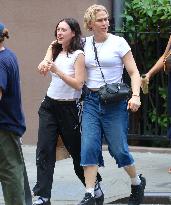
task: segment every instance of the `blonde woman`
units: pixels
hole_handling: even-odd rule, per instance
[[[108,33],[109,22],[108,17],[109,17],[108,12],[104,6],[100,5],[91,5],[86,11],[84,17],[84,24],[85,28],[93,33],[93,35],[86,38],[84,49],[85,55],[85,61],[87,74],[87,78],[86,82],[89,92],[86,96],[83,103],[82,126],[81,153],[81,165],[83,166],[86,185],[86,191],[85,196],[79,205],[95,205],[94,192],[95,181],[98,167],[103,166],[100,156],[102,151],[101,146],[102,141],[101,136],[104,135],[109,148],[109,151],[111,155],[115,160],[119,168],[123,167],[130,178],[131,182],[131,193],[128,204],[131,205],[137,205],[141,203],[143,199],[146,182],[145,178],[137,174],[134,160],[129,152],[127,140],[128,122],[128,109],[134,112],[136,112],[140,106],[140,86],[141,82],[139,73],[131,51],[130,47],[124,38]],[[117,103],[109,104],[105,105],[101,104],[98,93],[99,88],[104,85],[104,81],[100,69],[97,62],[97,58],[98,58],[106,83],[118,83],[122,81],[123,67],[125,67],[131,79],[132,95],[128,102],[124,100]],[[95,46],[97,51],[97,57],[95,53]]]

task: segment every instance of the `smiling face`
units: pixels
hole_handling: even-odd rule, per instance
[[[71,29],[69,25],[64,21],[63,21],[59,23],[56,29],[56,37],[59,44],[62,44],[63,49],[65,46],[65,48],[69,45],[71,40],[75,35],[75,34]]]
[[[89,26],[94,33],[96,36],[96,34],[101,35],[106,35],[108,31],[109,24],[108,15],[105,11],[101,10],[102,11],[99,11],[96,13],[95,20],[90,21]]]

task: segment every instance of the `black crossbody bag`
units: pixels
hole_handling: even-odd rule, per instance
[[[101,103],[104,104],[109,104],[118,102],[122,100],[128,100],[130,98],[131,94],[131,88],[125,83],[114,83],[108,84],[105,80],[105,78],[101,68],[97,53],[97,49],[95,45],[95,41],[93,37],[93,44],[95,56],[95,60],[96,60],[100,70],[103,80],[105,84],[99,88],[98,92],[100,99]]]

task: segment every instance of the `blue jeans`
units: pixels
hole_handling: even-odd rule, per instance
[[[104,136],[108,145],[109,151],[111,156],[115,158],[118,167],[122,167],[130,165],[134,163],[134,161],[128,149],[127,137],[128,125],[128,120],[127,101],[121,101],[115,104],[101,105],[98,94],[97,92],[90,92],[85,98],[83,106],[82,124],[81,153],[81,166],[89,166],[94,165],[103,166],[102,149],[102,136]]]

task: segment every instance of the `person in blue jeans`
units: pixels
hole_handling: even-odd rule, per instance
[[[87,75],[86,84],[89,90],[86,95],[83,103],[82,126],[81,151],[81,165],[83,166],[86,186],[86,193],[79,205],[95,205],[94,189],[98,167],[103,166],[103,162],[100,157],[102,152],[101,146],[102,142],[101,136],[104,136],[108,145],[110,155],[114,158],[119,168],[123,167],[130,178],[131,182],[131,193],[128,204],[131,205],[137,205],[141,203],[143,199],[146,182],[145,178],[140,174],[139,176],[137,173],[134,160],[128,149],[127,137],[128,127],[128,109],[136,113],[141,104],[140,99],[140,86],[141,82],[139,73],[131,51],[130,47],[124,38],[108,33],[109,22],[108,17],[109,17],[108,12],[104,6],[95,4],[89,7],[86,11],[84,17],[84,24],[85,28],[93,33],[93,35],[86,38],[84,47],[86,71]],[[131,79],[132,96],[128,101],[124,100],[110,104],[102,104],[100,100],[98,92],[99,88],[105,84],[104,79],[108,83],[120,83],[122,80],[123,68],[125,67]],[[103,77],[101,71],[103,72],[104,78]]]
[[[144,74],[145,76],[146,77],[141,79],[142,84],[142,88],[143,88],[145,84],[149,84],[150,81],[153,76],[162,70],[163,70],[164,66],[164,62],[165,56],[169,53],[167,52],[171,51],[171,37],[170,35],[167,45],[163,54],[158,60],[146,74]],[[168,116],[171,117],[171,72],[169,72],[168,75]],[[170,140],[171,138],[171,123],[169,123],[168,128],[167,135]],[[171,173],[171,166],[168,170],[169,173]]]
[[[9,38],[9,34],[8,30],[3,23],[0,23],[0,180],[4,197],[5,205],[31,205],[32,203],[31,193],[28,181],[25,164],[22,152],[21,144],[20,140],[26,129],[24,114],[23,114],[21,98],[20,83],[19,67],[17,58],[13,51],[12,51],[4,45],[6,38]]]

